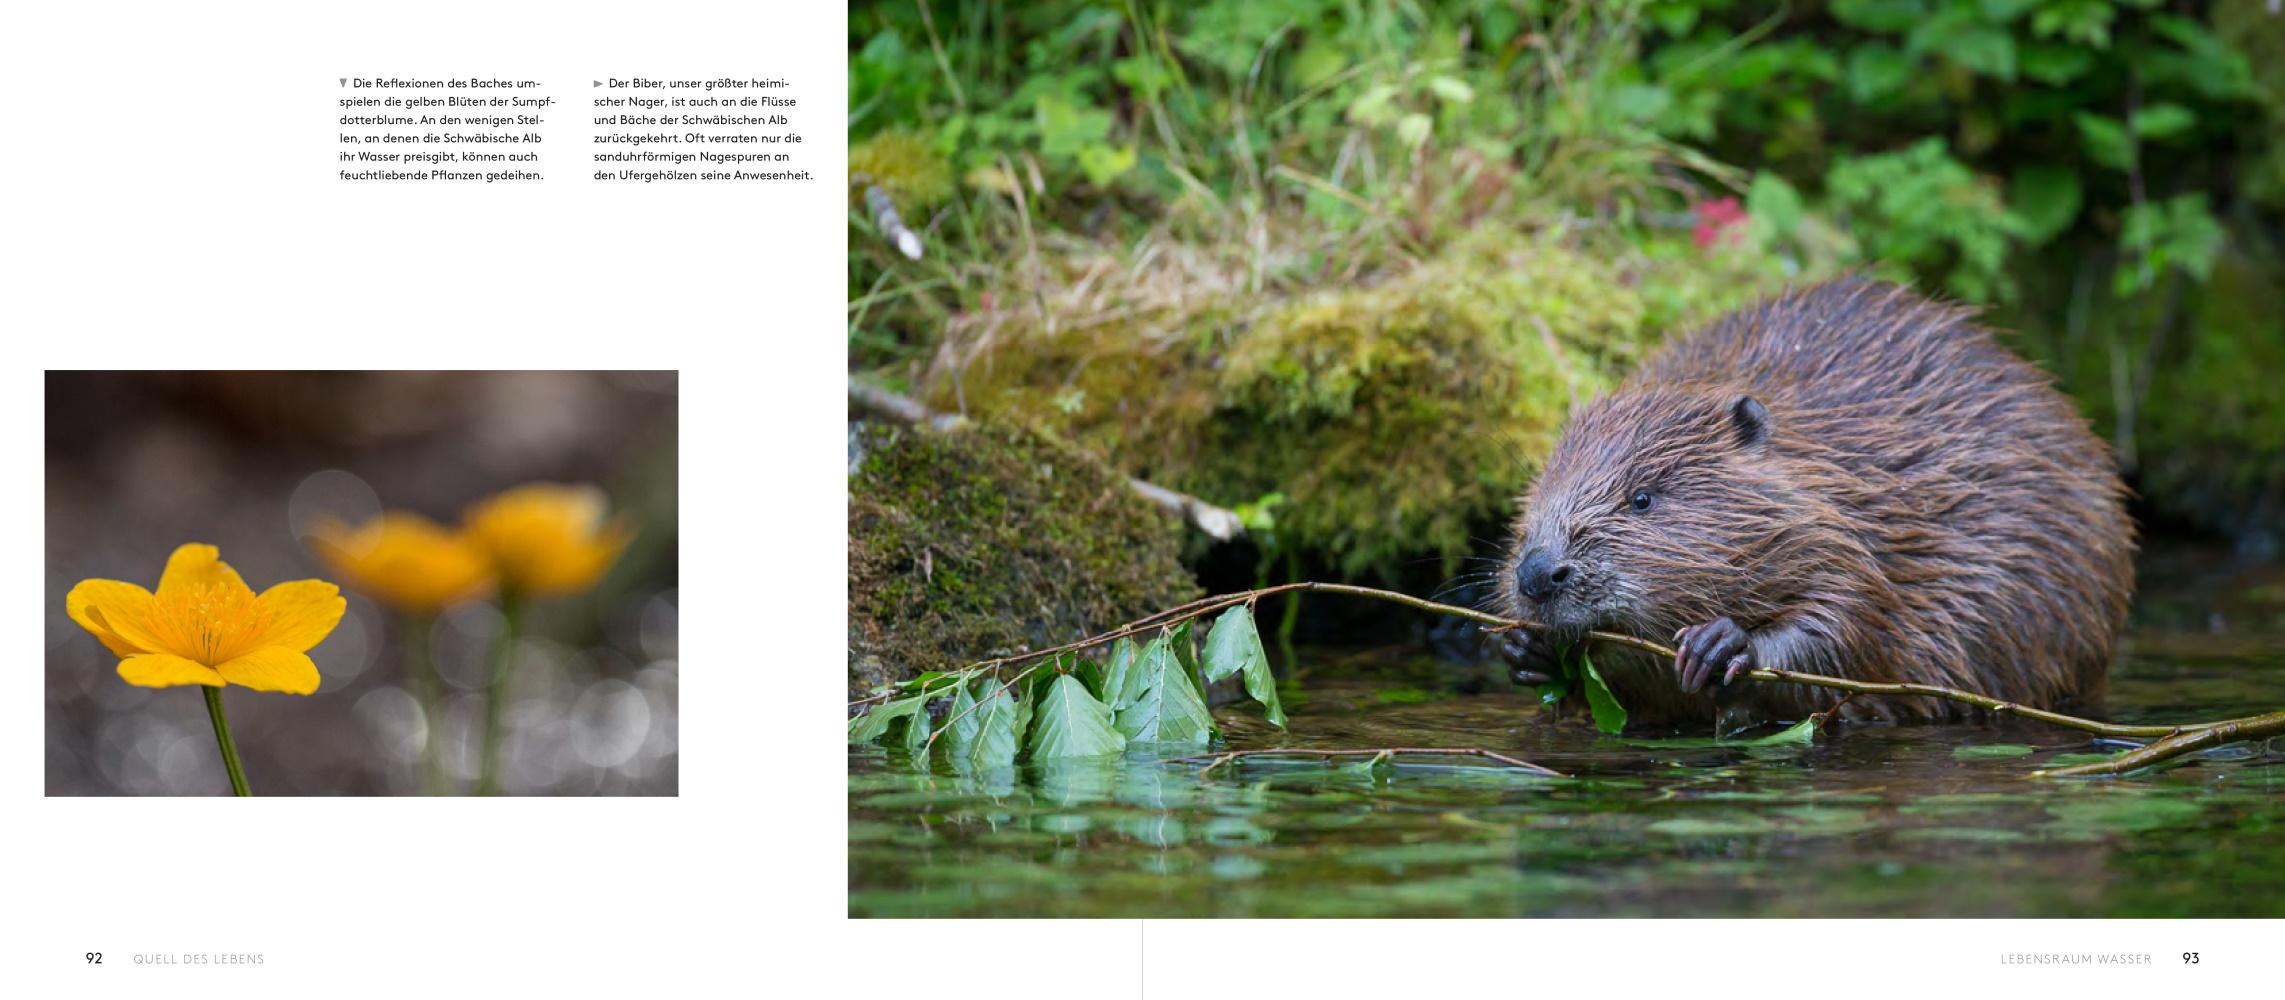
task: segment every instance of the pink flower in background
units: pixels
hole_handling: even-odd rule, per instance
[[[1715,200],[1702,201],[1693,206],[1697,221],[1693,231],[1693,241],[1699,248],[1707,248],[1720,241],[1733,240],[1741,232],[1740,225],[1746,221],[1747,215],[1735,197],[1726,197]]]

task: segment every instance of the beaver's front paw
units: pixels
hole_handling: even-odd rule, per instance
[[[1698,692],[1719,672],[1723,685],[1735,683],[1753,667],[1747,632],[1725,616],[1703,625],[1685,627],[1675,634],[1677,649],[1676,666],[1682,690],[1687,693]]]
[[[1553,642],[1521,628],[1513,628],[1499,634],[1498,645],[1500,656],[1512,669],[1511,679],[1519,685],[1545,685],[1554,683],[1560,675],[1558,652]]]

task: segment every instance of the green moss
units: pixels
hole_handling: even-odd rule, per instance
[[[947,434],[865,424],[853,439],[862,456],[849,482],[848,512],[850,689],[854,693],[926,670],[951,668],[991,656],[1066,642],[1189,600],[1198,592],[1176,557],[1182,526],[1171,516],[1140,499],[1101,460],[1035,431],[980,427]]]
[[[944,157],[919,135],[905,130],[891,129],[877,133],[849,149],[849,168],[852,179],[862,174],[889,193],[903,212],[922,211],[944,201],[952,192],[950,169]]]
[[[1278,538],[1354,577],[1424,555],[1455,556],[1473,549],[1472,536],[1503,517],[1553,442],[1570,407],[1605,390],[1669,332],[1776,285],[1774,265],[1758,255],[1710,258],[1681,242],[1605,255],[1560,234],[1466,240],[1421,263],[1398,267],[1373,280],[1256,301],[1228,286],[1192,279],[1182,295],[1128,293],[1128,306],[1092,323],[1061,315],[1056,329],[1044,329],[1021,312],[1002,318],[929,386],[935,402],[994,419],[1037,420],[1101,450],[1132,474],[1230,507],[1276,492],[1287,497],[1276,513]],[[1157,290],[1150,276],[1137,276],[1137,288]]]

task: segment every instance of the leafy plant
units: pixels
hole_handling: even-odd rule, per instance
[[[1130,636],[1113,642],[1105,665],[1066,652],[1003,681],[991,666],[922,674],[889,690],[902,695],[870,706],[848,722],[848,737],[852,743],[892,742],[922,762],[940,745],[941,759],[958,769],[1012,766],[1021,747],[1032,761],[1122,753],[1130,742],[1206,744],[1220,733],[1198,684],[1236,675],[1273,725],[1284,728],[1285,718],[1250,609],[1242,603],[1223,613],[1209,632],[1202,658],[1195,650],[1188,620],[1138,646]],[[932,719],[930,704],[947,702],[941,722]]]

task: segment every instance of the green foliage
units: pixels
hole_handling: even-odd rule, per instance
[[[996,667],[976,667],[936,673],[882,689],[915,692],[870,705],[849,720],[848,735],[853,744],[892,740],[916,762],[926,762],[934,725],[942,760],[961,771],[987,770],[1015,764],[1019,745],[1034,762],[1117,754],[1133,743],[1207,744],[1219,732],[1199,685],[1236,674],[1271,724],[1283,728],[1286,718],[1251,614],[1242,604],[1221,615],[1209,634],[1203,660],[1194,652],[1191,623],[1186,620],[1139,647],[1127,637],[1113,643],[1107,666],[1066,652],[1022,672],[1020,682],[998,680]],[[941,723],[932,722],[929,704],[948,702]]]
[[[1945,274],[1947,287],[1956,294],[1977,301],[2006,296],[2009,285],[2005,267],[2009,244],[2027,228],[2004,208],[1999,190],[1950,156],[1942,140],[1928,138],[1903,151],[1843,159],[1826,177],[1828,193],[1845,224],[1864,235],[1870,256],[1886,269],[1916,269]],[[1893,276],[1909,280],[1909,270]]]
[[[1113,713],[1077,675],[1061,674],[1050,683],[1036,705],[1028,748],[1033,759],[1094,756],[1121,752],[1125,747],[1126,739],[1115,726]]]
[[[1118,730],[1130,740],[1166,742],[1206,742],[1217,730],[1199,692],[1173,650],[1171,637],[1163,636],[1154,640],[1136,656],[1132,640],[1120,640],[1135,665],[1123,678],[1116,704]],[[1274,691],[1265,704],[1275,710]],[[1282,725],[1282,715],[1272,717]]]
[[[1270,671],[1266,654],[1247,606],[1239,605],[1224,613],[1209,632],[1204,653],[1204,676],[1208,683],[1236,674],[1240,675],[1248,695],[1264,706],[1266,718],[1273,725],[1283,729],[1286,719],[1279,703],[1274,677]]]
[[[2285,40],[2262,0],[1854,0],[1771,6],[1720,0],[1467,0],[1446,4],[1351,4],[1310,0],[861,4],[849,14],[851,157],[931,209],[928,259],[907,262],[876,238],[851,240],[851,364],[970,412],[1023,413],[1103,452],[1117,468],[1231,506],[1276,493],[1275,545],[1356,576],[1424,555],[1457,556],[1502,513],[1576,393],[1591,396],[1676,326],[1775,284],[1861,267],[2002,307],[2093,260],[2108,295],[2097,314],[2198,313],[2233,247],[2274,236],[2285,196]],[[2062,380],[2098,419],[2116,409],[2128,435],[2199,403],[2170,369],[2200,353],[2259,353],[2235,326],[2155,337],[2149,358],[2099,338],[2056,336],[2042,345],[2055,369],[2106,375]],[[2266,393],[2247,391],[2235,452],[2266,455],[2253,432],[2278,418]],[[1746,225],[1685,240],[1709,202],[1742,195]],[[2027,305],[2026,327],[2061,312],[2059,295]],[[2106,370],[2127,360],[2124,406]],[[1532,348],[1543,322],[1559,349]]]
[[[1559,676],[1556,683],[1540,688],[1542,703],[1553,707],[1574,691],[1579,692],[1586,702],[1597,729],[1605,733],[1615,735],[1623,731],[1629,716],[1593,665],[1585,646],[1581,643],[1566,648],[1558,659]]]
[[[1603,679],[1594,667],[1588,654],[1582,648],[1578,654],[1580,671],[1579,680],[1583,687],[1597,728],[1604,732],[1613,734],[1623,731],[1628,717],[1626,710],[1619,704]]]

